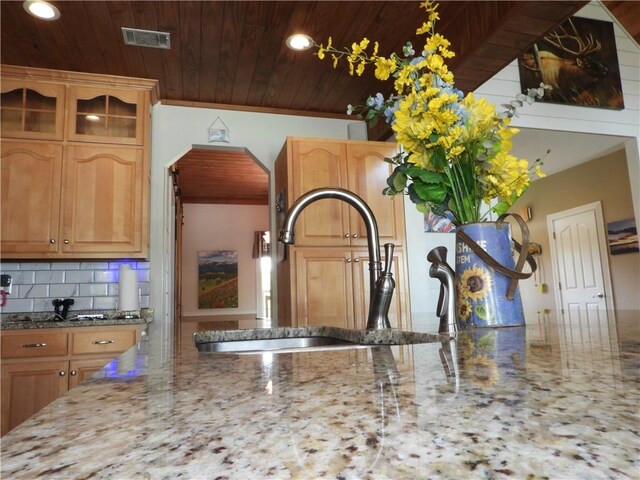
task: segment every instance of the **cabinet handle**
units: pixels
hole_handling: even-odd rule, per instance
[[[356,232],[354,235],[353,233],[353,238],[358,238],[359,236]]]
[[[68,239],[64,239],[63,243],[65,244],[69,244],[70,243]]]
[[[39,348],[46,347],[47,345],[47,343],[33,343],[29,344],[23,344],[22,347],[25,348]]]
[[[64,371],[60,371],[59,373],[59,377],[60,376],[62,377],[66,375],[66,372]]]
[[[350,234],[348,233],[347,233],[343,236],[346,238],[350,238]]]
[[[70,373],[71,376],[75,376],[77,375],[77,371],[75,370],[71,370]]]
[[[55,244],[56,242],[56,240],[52,238],[48,241],[52,244]]]
[[[351,263],[352,259],[350,258],[346,259],[347,264],[348,263]]]
[[[360,261],[359,257],[356,257],[354,260],[354,262],[358,263]]]
[[[99,345],[112,344],[116,342],[113,340],[94,340],[92,343],[96,345]]]

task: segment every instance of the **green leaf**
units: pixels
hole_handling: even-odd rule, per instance
[[[425,183],[443,183],[443,174],[439,172],[431,171],[427,171],[419,167],[413,166],[407,169],[403,172],[408,176],[412,178],[418,178]]]
[[[402,191],[405,189],[407,182],[407,177],[404,173],[400,172],[395,173],[397,174],[392,175],[393,188],[398,192]]]
[[[444,150],[441,146],[434,149],[431,159],[434,166],[438,169],[443,169],[447,164],[446,159],[446,155]]]
[[[440,185],[436,184],[428,184],[416,179],[412,184],[418,197],[426,202],[441,204],[446,198],[447,194],[446,190]]]

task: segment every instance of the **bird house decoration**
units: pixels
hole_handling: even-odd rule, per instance
[[[219,115],[214,122],[209,126],[208,131],[208,140],[210,143],[215,142],[221,142],[230,143],[230,131],[226,124],[222,120]]]

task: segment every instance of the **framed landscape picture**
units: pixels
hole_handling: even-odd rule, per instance
[[[607,223],[607,234],[611,255],[616,255],[626,253],[632,253],[639,252],[639,243],[637,230],[634,218]]]
[[[571,17],[532,46],[532,48],[518,58],[521,89],[537,88],[541,82],[551,86],[552,90],[547,90],[540,102],[555,103],[620,110],[624,108],[624,103],[613,23],[605,21],[576,17]]]
[[[225,250],[218,250],[214,251],[202,251],[198,252],[198,309],[234,308],[238,308],[238,260],[237,251]]]

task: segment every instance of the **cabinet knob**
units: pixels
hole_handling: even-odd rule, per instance
[[[350,258],[346,259],[346,261],[347,263],[351,263],[353,261],[351,260],[353,259]]]
[[[65,244],[69,244],[70,243],[68,239],[64,239],[63,243]]]
[[[356,232],[354,235],[353,233],[353,238],[358,238],[359,236]]]
[[[356,257],[354,260],[354,262],[358,263],[360,261],[359,257]]]
[[[60,376],[62,377],[66,375],[66,372],[64,371],[60,371],[59,373],[59,377]]]
[[[350,238],[350,234],[348,233],[347,233],[343,236],[346,238]]]
[[[77,375],[77,371],[75,370],[71,370],[70,373],[71,376],[75,376]]]
[[[52,244],[55,244],[56,242],[56,240],[52,238],[48,241]]]

